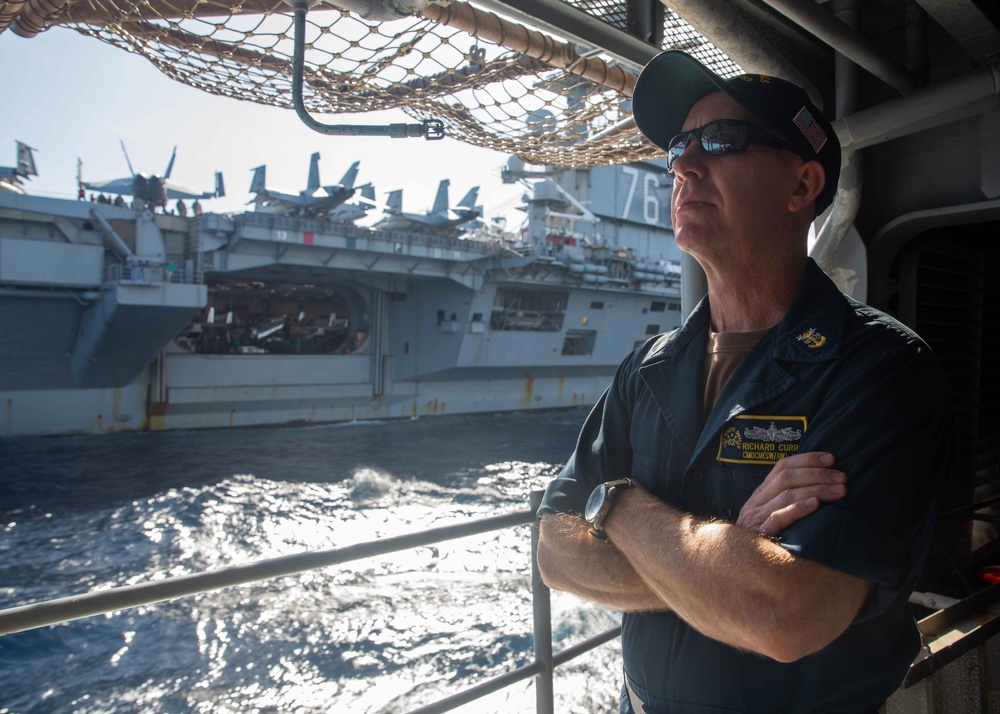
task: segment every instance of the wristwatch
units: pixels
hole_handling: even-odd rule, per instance
[[[584,519],[591,527],[591,534],[603,540],[607,540],[607,536],[601,526],[611,507],[614,494],[618,488],[627,488],[632,486],[632,481],[628,477],[616,480],[608,481],[597,486],[590,495],[584,510]]]

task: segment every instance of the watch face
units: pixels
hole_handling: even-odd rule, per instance
[[[592,492],[585,507],[584,518],[586,521],[591,522],[598,516],[600,512],[606,497],[606,489],[602,483]]]

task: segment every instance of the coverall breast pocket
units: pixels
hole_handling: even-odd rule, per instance
[[[752,466],[743,468],[720,467],[709,468],[709,506],[713,517],[731,522],[736,521],[743,506],[757,487],[761,485],[770,470],[770,466]]]

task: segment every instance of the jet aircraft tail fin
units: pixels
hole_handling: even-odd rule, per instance
[[[359,169],[360,161],[355,161],[345,173],[340,182],[341,187],[345,189],[354,189],[354,183],[357,177]]]
[[[262,193],[266,191],[266,165],[262,165],[253,169],[254,172],[249,190],[250,193]]]
[[[217,171],[215,174],[215,184],[214,197],[220,198],[225,196],[225,190],[224,186],[223,175],[221,171]]]
[[[443,179],[439,184],[438,190],[431,211],[432,214],[439,214],[446,215],[448,208],[450,179]]]
[[[320,157],[320,152],[314,152],[311,156],[307,191],[311,193],[319,189],[320,187],[319,168],[318,164]]]
[[[38,175],[33,156],[34,149],[20,141],[16,141],[17,155],[17,159],[15,173],[20,175],[26,178],[33,175]]]
[[[476,202],[478,199],[478,193],[479,187],[474,185],[468,192],[459,202],[456,207],[460,209],[471,210],[476,207]]]
[[[402,213],[402,190],[398,189],[389,192],[386,204],[386,212],[391,213]]]

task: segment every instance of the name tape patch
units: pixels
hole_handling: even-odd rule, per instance
[[[799,449],[799,443],[807,427],[807,418],[802,416],[739,415],[730,420],[724,427],[721,434],[717,461],[744,464],[775,464],[780,459],[796,453]]]

